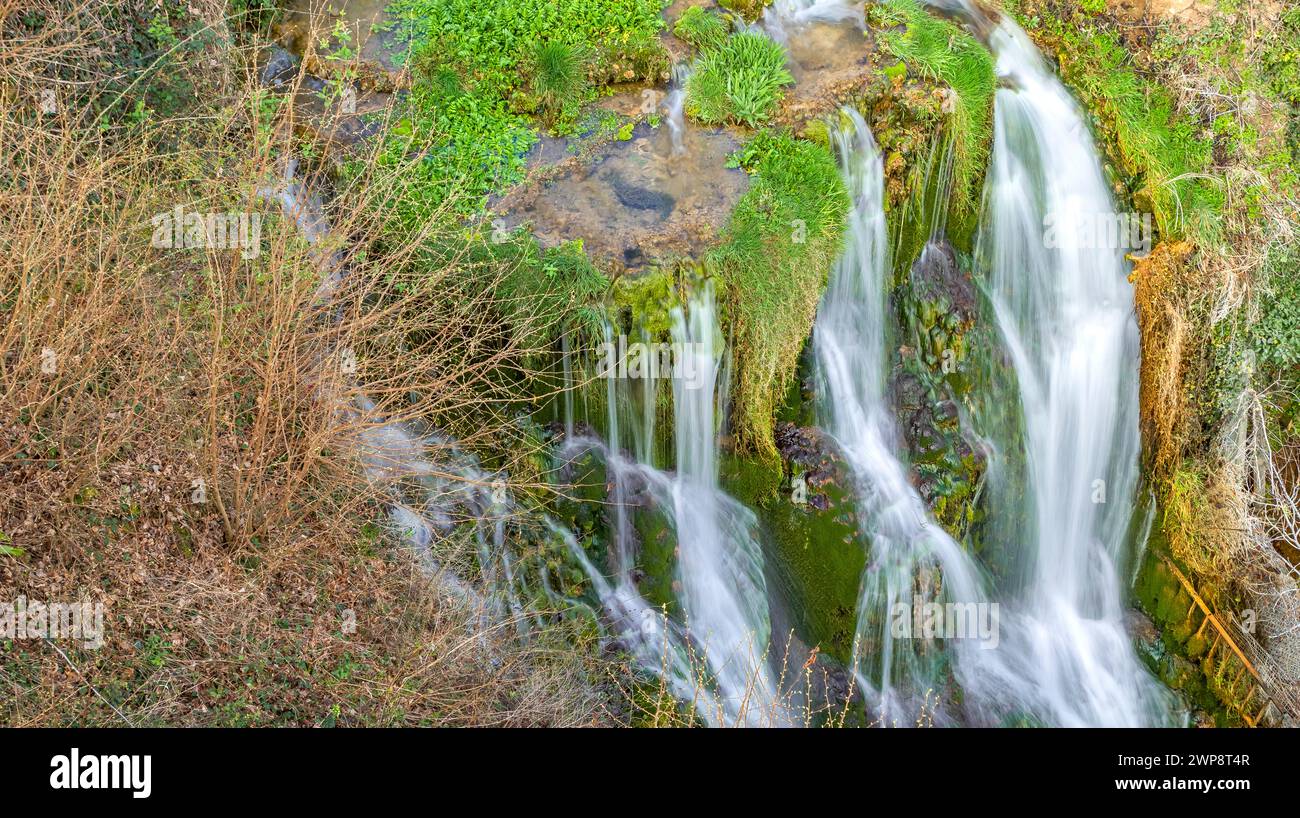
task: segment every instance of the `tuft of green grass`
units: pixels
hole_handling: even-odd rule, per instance
[[[531,89],[549,124],[553,125],[567,114],[571,115],[575,112],[576,104],[586,97],[590,87],[587,78],[586,56],[583,49],[561,41],[539,42],[534,44],[528,62],[528,72],[531,77]]]
[[[711,49],[722,45],[727,38],[728,28],[724,20],[718,15],[698,6],[693,6],[685,10],[674,24],[673,33],[679,38],[701,50]]]
[[[704,52],[687,84],[686,113],[700,122],[712,125],[733,122],[756,127],[767,120],[784,94],[783,86],[794,83],[793,77],[786,68],[786,54],[780,45],[764,35],[750,32],[741,32],[728,37],[718,46]]]
[[[752,174],[752,185],[739,202],[723,235],[723,243],[706,257],[706,267],[725,282],[727,312],[732,326],[736,373],[733,383],[733,429],[738,449],[767,458],[777,457],[773,437],[774,414],[796,369],[799,354],[812,328],[815,313],[831,266],[841,252],[846,216],[851,204],[833,156],[826,147],[781,133],[762,131],[744,147],[735,160]]]

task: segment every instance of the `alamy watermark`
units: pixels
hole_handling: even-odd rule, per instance
[[[711,349],[705,344],[697,342],[629,342],[626,336],[619,335],[617,342],[609,341],[601,343],[597,349],[597,377],[622,379],[667,378],[684,380],[686,388],[693,389],[704,387],[713,366]]]
[[[131,791],[134,799],[150,798],[151,792],[151,755],[114,755],[82,754],[76,746],[66,754],[56,754],[51,758],[49,783],[50,789],[118,789]]]
[[[914,604],[899,602],[891,606],[891,636],[895,639],[971,639],[978,640],[982,649],[994,649],[999,645],[1000,603],[918,602]]]
[[[1045,248],[1054,249],[1077,250],[1103,249],[1150,252],[1153,242],[1152,216],[1148,213],[1109,212],[1087,213],[1072,212],[1058,213],[1054,211],[1046,213],[1043,220]]]
[[[178,204],[173,210],[160,213],[152,218],[153,233],[151,243],[153,247],[160,249],[208,248],[217,249],[239,249],[244,260],[255,258],[260,254],[261,226],[261,214],[256,212],[201,213],[197,212],[187,212]]]
[[[13,601],[0,601],[0,640],[51,639],[80,640],[85,649],[98,649],[104,645],[104,607],[103,603],[79,602],[45,602],[27,599],[24,595]]]

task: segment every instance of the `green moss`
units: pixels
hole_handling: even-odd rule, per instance
[[[725,460],[721,469],[724,488],[745,505],[755,510],[767,535],[767,561],[776,580],[773,592],[787,599],[797,636],[808,645],[817,646],[842,663],[851,662],[859,587],[865,563],[865,551],[858,535],[851,499],[832,485],[827,486],[832,508],[823,512],[791,503],[789,479],[779,464],[763,464],[732,457]]]
[[[766,458],[776,458],[771,428],[777,406],[796,369],[800,350],[809,334],[829,269],[841,250],[849,200],[833,157],[824,147],[783,134],[763,131],[746,145],[737,160],[753,174],[752,184],[738,204],[723,235],[723,243],[706,257],[706,268],[724,281],[736,367],[733,383],[733,430],[739,448]]]
[[[663,514],[653,509],[643,509],[634,514],[633,524],[639,540],[640,549],[637,562],[644,575],[637,586],[645,600],[653,606],[666,609],[670,616],[680,617],[681,611],[677,593],[673,592],[677,568],[677,539],[670,525]]]
[[[742,32],[727,37],[720,45],[704,51],[687,83],[685,113],[704,124],[741,123],[754,127],[767,120],[783,96],[783,86],[794,83],[793,77],[785,67],[786,53],[780,45],[763,34]]]
[[[772,0],[718,0],[718,4],[723,8],[741,15],[748,22],[753,22],[761,16],[765,8],[771,4]]]
[[[612,291],[613,311],[615,318],[626,331],[645,330],[652,338],[657,339],[667,336],[671,326],[671,310],[679,304],[676,289],[676,270],[670,267],[664,267],[634,276],[623,276],[616,281]]]
[[[1250,687],[1234,688],[1230,683],[1241,667],[1221,641],[1210,655],[1210,647],[1214,640],[1209,625],[1202,631],[1200,611],[1189,614],[1193,603],[1171,568],[1168,539],[1159,524],[1152,529],[1134,587],[1136,601],[1162,632],[1155,644],[1139,644],[1139,654],[1153,673],[1182,696],[1192,706],[1209,714],[1217,726],[1243,726],[1241,712],[1251,707],[1246,697]]]

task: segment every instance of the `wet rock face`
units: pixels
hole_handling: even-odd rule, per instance
[[[791,475],[797,473],[801,475],[807,488],[807,505],[818,511],[828,510],[832,504],[824,489],[831,485],[842,485],[843,475],[832,444],[821,429],[813,427],[799,427],[792,423],[779,423],[774,436],[777,448]]]
[[[911,284],[914,294],[920,299],[946,302],[963,324],[975,321],[978,303],[976,288],[969,274],[959,268],[954,248],[947,240],[941,239],[927,243],[911,270]]]
[[[905,341],[898,350],[898,363],[890,380],[891,400],[908,454],[914,485],[937,519],[954,538],[961,540],[969,533],[979,511],[974,507],[978,484],[986,468],[986,456],[962,427],[961,408],[969,390],[967,351],[970,346],[966,336],[975,328],[978,315],[977,289],[949,243],[941,240],[928,243],[912,268],[908,281],[893,294]]]

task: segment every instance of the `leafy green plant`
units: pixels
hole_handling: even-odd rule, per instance
[[[409,50],[405,59],[413,68],[413,88],[401,117],[386,135],[380,163],[409,166],[405,182],[383,201],[392,221],[414,230],[455,193],[455,206],[465,212],[479,211],[489,196],[523,179],[524,154],[538,139],[528,115],[540,111],[546,125],[560,129],[571,127],[579,105],[595,97],[595,86],[606,82],[658,78],[668,62],[657,36],[663,0],[397,0],[386,8],[390,22],[384,25]]]
[[[1260,367],[1267,378],[1295,382],[1295,372],[1300,366],[1300,251],[1293,247],[1274,247],[1267,263],[1267,280],[1268,297],[1261,299],[1262,316],[1250,329],[1254,348]]]
[[[529,56],[531,43],[561,40],[577,48],[585,47],[593,56],[593,72],[617,63],[620,67],[618,79],[643,80],[651,77],[635,75],[635,66],[658,69],[664,64],[663,49],[655,36],[663,24],[659,16],[664,4],[661,0],[395,0],[386,10],[393,22],[390,26],[398,41],[408,44],[413,55],[433,45],[447,61],[461,67],[479,89],[506,96],[522,88],[525,79],[519,65]],[[629,66],[634,70],[632,78],[622,74]]]
[[[6,556],[16,558],[22,558],[25,553],[24,549],[13,545],[10,536],[0,530],[0,556]]]
[[[783,86],[793,83],[793,77],[786,68],[786,54],[780,45],[762,34],[743,32],[729,37],[720,45],[704,53],[688,81],[685,107],[686,113],[704,124],[718,124],[729,121],[746,124],[754,128],[768,119],[773,109],[783,96]]]

